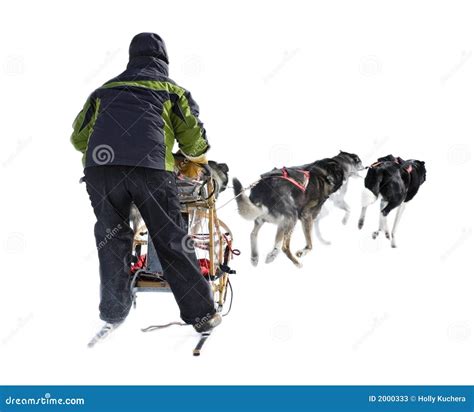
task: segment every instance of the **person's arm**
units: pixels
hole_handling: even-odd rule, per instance
[[[70,139],[71,142],[75,148],[77,150],[84,154],[87,148],[89,138],[91,134],[93,126],[94,125],[99,102],[94,100],[91,95],[87,100],[82,109],[76,117],[73,123],[73,132]]]
[[[207,163],[205,154],[210,149],[206,136],[206,132],[201,121],[199,119],[199,107],[188,92],[184,92],[175,103],[172,110],[171,117],[173,127],[181,152],[190,160],[197,163]]]

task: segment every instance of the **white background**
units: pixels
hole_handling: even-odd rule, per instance
[[[472,263],[472,156],[474,85],[474,29],[471,2],[371,1],[237,1],[31,2],[19,1],[4,3],[0,15],[1,197],[0,384],[473,384],[474,325]],[[242,256],[233,263],[239,274],[233,277],[235,295],[233,311],[208,342],[200,359],[190,356],[197,336],[190,328],[175,328],[143,335],[140,327],[179,319],[172,295],[143,294],[125,324],[106,342],[89,351],[85,346],[98,328],[98,267],[93,238],[93,215],[84,186],[77,183],[81,173],[80,155],[70,144],[71,123],[91,91],[126,68],[128,44],[135,33],[144,31],[158,32],[168,44],[171,77],[190,90],[199,103],[212,147],[210,158],[226,162],[246,186],[274,166],[295,165],[334,155],[341,149],[357,153],[366,165],[387,153],[427,161],[427,182],[407,208],[399,230],[399,248],[393,251],[384,237],[373,242],[370,235],[377,225],[377,206],[369,209],[364,231],[356,229],[362,180],[352,181],[348,198],[354,211],[347,226],[341,226],[342,211],[335,211],[321,224],[324,235],[332,240],[332,247],[318,244],[299,270],[281,255],[273,264],[252,268],[249,262],[249,234],[252,224],[238,217],[234,202],[223,209],[221,216],[232,228]],[[267,225],[261,232],[260,247],[263,256],[270,250],[275,228]],[[294,251],[304,243],[299,227],[292,242]],[[232,198],[230,189],[219,201]]]

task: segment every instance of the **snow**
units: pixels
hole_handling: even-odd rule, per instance
[[[472,99],[474,88],[470,40],[474,36],[469,3],[445,4],[400,2],[395,6],[386,2],[299,3],[278,1],[213,3],[209,1],[177,3],[164,2],[142,3],[150,12],[132,15],[121,7],[87,1],[74,9],[74,19],[65,3],[50,3],[18,2],[9,6],[11,17],[0,26],[2,38],[0,84],[2,92],[1,211],[3,218],[0,253],[2,260],[0,359],[2,384],[472,384],[474,313],[472,306]],[[199,359],[191,356],[198,337],[191,327],[175,327],[143,334],[140,328],[180,319],[172,294],[141,294],[126,323],[92,351],[85,346],[101,325],[98,319],[98,266],[93,237],[94,218],[84,186],[77,183],[81,175],[80,156],[69,143],[70,125],[90,91],[125,68],[128,42],[136,32],[158,31],[168,43],[172,77],[188,88],[199,103],[212,147],[210,158],[228,163],[232,174],[248,185],[273,167],[297,165],[336,154],[340,149],[358,154],[366,165],[387,153],[426,161],[427,181],[405,211],[398,230],[398,248],[393,250],[383,235],[372,241],[371,234],[378,224],[377,205],[370,206],[363,231],[357,230],[362,179],[351,181],[347,198],[353,212],[346,227],[341,224],[343,212],[335,209],[321,223],[321,230],[332,246],[317,243],[299,270],[282,254],[271,265],[250,266],[249,237],[252,224],[239,217],[232,202],[218,213],[234,232],[235,244],[243,253],[231,263],[238,273],[231,278],[235,294],[232,312],[208,340]],[[276,227],[266,224],[258,240],[262,257],[271,249]],[[299,225],[292,240],[293,251],[304,245]],[[36,18],[54,4],[55,17]],[[233,196],[230,189],[219,200],[221,205]],[[30,14],[21,13],[27,3]]]

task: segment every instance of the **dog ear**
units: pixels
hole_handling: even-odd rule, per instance
[[[220,163],[219,166],[221,170],[225,173],[228,173],[229,172],[229,168],[227,164],[225,163]]]

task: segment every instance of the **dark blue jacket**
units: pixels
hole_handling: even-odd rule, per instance
[[[171,171],[174,167],[173,148],[176,139],[182,152],[189,157],[198,157],[209,149],[204,127],[199,119],[199,108],[190,93],[168,78],[168,58],[164,42],[158,35],[151,33],[140,33],[132,39],[129,51],[130,59],[125,71],[96,90],[89,96],[83,108],[74,121],[71,141],[76,149],[84,154],[83,162],[85,167],[104,165],[118,165],[139,166]]]

